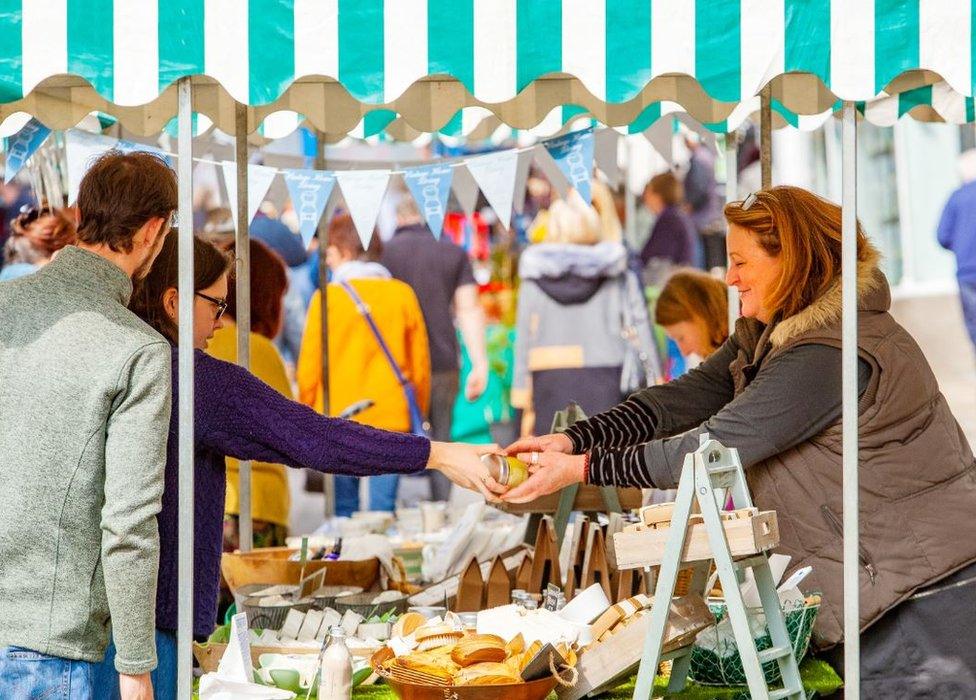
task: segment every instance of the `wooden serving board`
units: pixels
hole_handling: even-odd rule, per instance
[[[778,525],[775,511],[761,511],[748,517],[722,520],[730,551],[733,557],[748,556],[772,549],[779,543]],[[614,546],[618,569],[624,569],[660,565],[671,533],[671,527],[625,531],[614,534]],[[681,561],[686,562],[710,559],[713,555],[705,525],[701,522],[689,525]]]

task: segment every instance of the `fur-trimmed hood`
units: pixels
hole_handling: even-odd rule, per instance
[[[623,244],[616,242],[603,242],[593,245],[584,245],[546,242],[532,245],[525,249],[519,261],[519,275],[524,280],[530,280],[539,286],[547,295],[561,304],[568,305],[584,303],[594,296],[608,279],[620,277],[627,270],[627,251]]]
[[[842,287],[839,275],[831,284],[825,293],[802,311],[777,323],[770,333],[769,341],[775,347],[784,345],[792,339],[818,328],[824,328],[840,323],[842,315]],[[891,305],[890,289],[886,278],[878,267],[880,254],[874,246],[867,244],[864,259],[859,261],[857,267],[857,291],[858,311],[881,312],[887,311]]]

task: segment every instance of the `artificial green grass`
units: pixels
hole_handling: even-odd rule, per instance
[[[809,658],[799,665],[804,687],[809,694],[812,690],[821,695],[827,695],[842,687],[842,681],[833,668],[823,661]],[[748,700],[750,693],[743,687],[731,688],[697,685],[689,681],[685,689],[679,693],[668,697],[678,700]],[[369,686],[361,686],[353,690],[353,700],[396,700],[396,696],[388,685],[380,683]],[[600,696],[609,700],[622,700],[633,697],[635,677],[627,682]],[[662,697],[667,687],[667,679],[659,676],[655,680],[655,697]],[[548,700],[553,700],[556,696],[552,694]]]

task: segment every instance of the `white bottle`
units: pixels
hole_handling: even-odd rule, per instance
[[[329,638],[320,658],[318,700],[350,700],[352,693],[352,658],[345,642],[346,637],[345,630],[339,625],[335,625],[330,628]]]

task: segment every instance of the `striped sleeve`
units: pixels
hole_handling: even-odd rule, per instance
[[[648,488],[658,488],[646,463],[645,445],[635,445],[619,449],[609,449],[595,446],[590,452],[588,483],[595,485]]]
[[[635,398],[630,398],[616,406],[587,420],[578,422],[566,430],[566,434],[571,440],[575,455],[598,446],[605,448],[622,448],[641,444],[652,440],[655,435],[657,419],[650,407]]]

